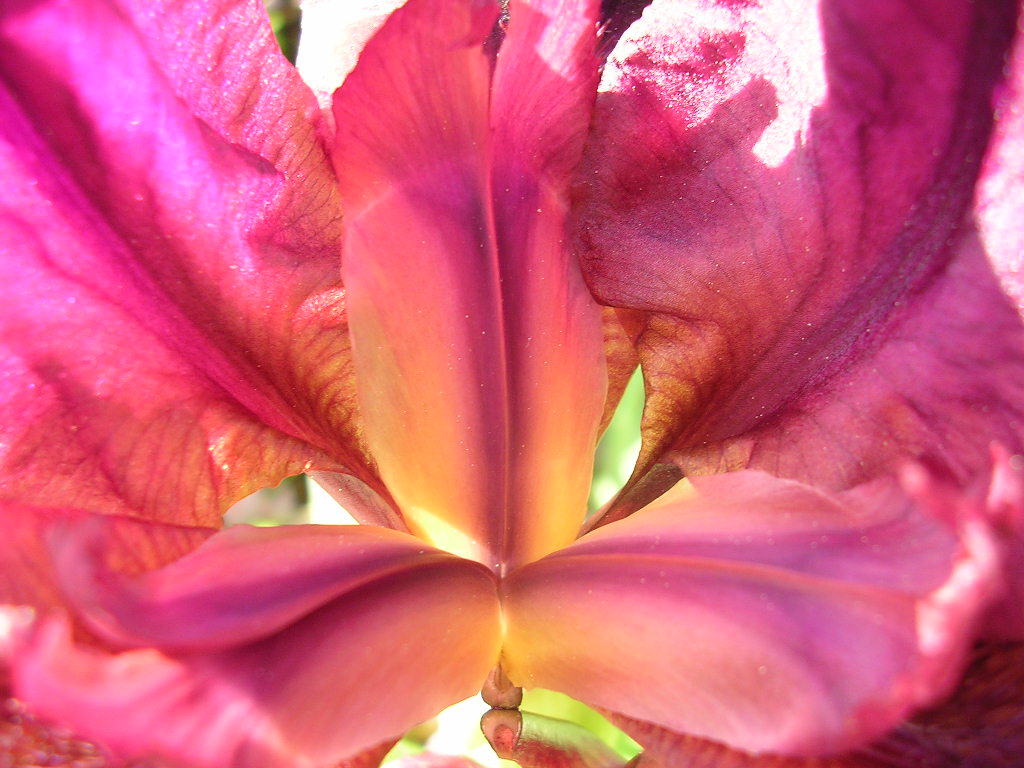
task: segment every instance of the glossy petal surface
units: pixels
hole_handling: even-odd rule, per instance
[[[339,284],[339,213],[332,174],[324,152],[315,98],[280,55],[258,2],[179,3],[17,2],[2,5],[0,35],[5,52],[0,68],[0,170],[6,183],[0,215],[0,257],[4,265],[0,327],[0,451],[2,496],[40,507],[73,508],[147,518],[182,525],[215,525],[230,502],[310,466],[355,472],[375,483],[355,432],[347,337]]]
[[[964,476],[985,470],[990,439],[1020,446],[1023,363],[1020,323],[965,220],[991,123],[989,100],[1013,26],[1013,4],[994,2],[787,2],[708,2],[654,2],[618,42],[604,73],[579,188],[584,271],[599,300],[649,312],[639,347],[649,389],[644,467],[667,454],[692,474],[752,467],[830,487],[845,487],[897,467],[906,456],[930,456]]]
[[[271,529],[234,528],[218,535],[198,550],[164,569],[130,580],[96,567],[80,547],[80,528],[57,548],[64,562],[87,558],[65,570],[70,602],[82,620],[113,646],[146,646],[113,654],[73,645],[62,619],[50,619],[13,658],[14,690],[44,716],[69,722],[79,731],[131,757],[154,753],[198,765],[248,767],[321,766],[375,745],[477,690],[497,657],[500,627],[493,577],[483,566],[430,549],[409,535],[367,527],[308,526]]]
[[[343,265],[366,434],[381,472],[412,531],[447,549],[495,565],[530,560],[572,540],[584,512],[594,443],[605,399],[600,315],[581,280],[568,248],[567,187],[569,172],[582,147],[593,83],[593,16],[585,4],[513,3],[509,34],[498,56],[492,92],[491,65],[481,45],[496,19],[496,8],[487,3],[416,1],[396,12],[368,45],[334,101],[339,132],[335,160],[348,216]]]
[[[505,588],[508,630],[502,661],[514,684],[558,689],[587,703],[746,750],[806,754],[836,751],[865,743],[900,722],[912,710],[945,696],[955,683],[974,621],[997,587],[998,563],[989,533],[971,522],[962,541],[946,524],[925,515],[897,489],[871,486],[836,499],[804,486],[752,471],[699,479],[660,502],[586,536],[577,543],[513,574]]]

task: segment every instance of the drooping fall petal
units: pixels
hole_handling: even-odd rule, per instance
[[[358,65],[335,96],[334,111],[339,133],[334,158],[347,211],[343,264],[361,405],[367,437],[382,474],[412,530],[448,550],[490,563],[510,565],[534,558],[572,540],[583,516],[593,450],[605,394],[600,315],[581,281],[568,246],[567,177],[581,151],[594,79],[593,9],[589,3],[513,2],[508,36],[498,55],[492,91],[490,63],[481,44],[497,18],[496,5],[459,2],[410,2],[394,13],[362,52]]]
[[[991,124],[990,98],[1013,27],[1013,3],[946,1],[924,7],[912,2],[671,2],[656,0],[619,41],[605,69],[585,160],[578,180],[584,272],[600,301],[649,313],[638,345],[649,391],[642,470],[667,454],[691,474],[751,467],[840,489],[895,468],[909,455],[935,459],[963,477],[987,469],[989,440],[998,439],[1017,451],[1021,447],[1024,358],[1020,320],[1004,296],[966,218]]]
[[[168,567],[130,580],[93,563],[88,534],[74,527],[55,543],[68,600],[80,620],[119,653],[74,645],[63,618],[48,619],[12,655],[14,690],[40,714],[62,722],[130,757],[154,753],[196,765],[265,768],[326,765],[390,738],[478,689],[499,654],[500,621],[493,577],[485,567],[432,549],[406,534],[370,527],[299,526],[264,529],[238,527],[227,530]]]
[[[982,644],[973,651],[971,664],[955,695],[938,706],[914,717],[874,743],[848,753],[829,757],[802,758],[773,755],[756,755],[731,749],[721,744],[610,714],[611,720],[645,746],[645,750],[635,765],[639,768],[922,768],[966,768],[1014,768],[1019,764],[1024,742],[1024,644]]]
[[[375,483],[355,432],[354,403],[338,270],[340,210],[313,95],[281,56],[258,2],[14,2],[0,8],[0,171],[6,184],[0,214],[1,303],[0,495],[39,507],[81,509],[190,525],[215,526],[228,503],[310,466],[354,472]]]
[[[502,663],[514,684],[558,689],[587,703],[680,732],[706,737],[749,751],[814,754],[858,746],[899,723],[910,712],[948,694],[956,682],[975,621],[999,585],[996,547],[981,521],[967,521],[961,540],[948,522],[924,514],[898,490],[873,484],[834,498],[808,487],[752,471],[700,479],[628,518],[588,534],[573,545],[514,573],[504,587],[507,628]]]

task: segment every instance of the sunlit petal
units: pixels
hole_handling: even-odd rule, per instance
[[[998,446],[994,451],[995,468],[986,501],[987,508],[999,533],[1002,550],[1004,592],[990,610],[983,627],[983,636],[992,639],[1024,641],[1024,457],[1019,455],[1009,456]]]
[[[691,473],[751,467],[839,488],[894,469],[908,456],[931,456],[964,477],[986,469],[990,439],[1020,448],[1024,371],[1020,322],[993,276],[991,264],[965,224],[991,123],[990,99],[1014,25],[1014,4],[943,1],[924,14],[910,2],[675,2],[656,0],[618,42],[604,73],[579,189],[584,268],[588,281],[602,302],[649,312],[639,344],[649,395],[645,423],[644,468],[668,453]]]
[[[1018,19],[1018,36],[1006,67],[1007,80],[995,95],[995,126],[992,140],[985,158],[976,199],[976,219],[987,253],[994,264],[1006,291],[1020,309],[1024,311],[1024,227],[1021,223],[1021,213],[1024,209],[1024,41],[1019,33],[1021,23]]]

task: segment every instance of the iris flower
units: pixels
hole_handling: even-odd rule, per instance
[[[506,12],[488,0],[321,0],[307,4],[298,71],[280,55],[258,0],[5,0],[0,11],[0,293],[0,435],[4,654],[13,691],[36,711],[131,757],[157,755],[185,765],[300,768],[379,758],[380,745],[485,685],[496,703],[514,704],[515,687],[555,688],[606,712],[660,763],[733,765],[838,754],[837,764],[979,755],[987,765],[1009,765],[1019,744],[1024,539],[1020,452],[1024,449],[1024,347],[1021,231],[1024,56],[1013,52],[1017,8],[1000,0],[653,0],[510,0]],[[638,361],[646,386],[642,453],[628,487],[596,517],[584,520],[595,442]],[[361,526],[220,527],[222,512],[245,495],[306,471],[349,508]],[[957,693],[973,645],[990,642]]]

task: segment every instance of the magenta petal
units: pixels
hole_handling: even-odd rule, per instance
[[[90,575],[70,566],[75,556],[68,541],[59,549],[71,605],[85,622],[112,643],[153,646],[111,653],[74,645],[63,619],[48,619],[26,645],[16,650],[12,662],[15,691],[42,715],[64,722],[126,756],[158,754],[195,765],[264,768],[324,765],[373,746],[476,691],[499,655],[500,625],[494,579],[484,566],[430,549],[414,538],[385,529],[314,526],[270,529],[231,529],[167,568],[127,581],[109,572]]]
[[[977,617],[998,588],[998,562],[991,534],[980,520],[965,519],[961,536],[895,489],[873,484],[837,497],[753,471],[702,478],[630,517],[586,535],[575,544],[513,574],[506,585],[507,633],[502,662],[514,684],[558,689],[590,704],[677,731],[713,739],[744,750],[806,755],[833,752],[863,744],[898,724],[912,711],[946,696],[956,683]],[[928,506],[956,501],[939,488],[926,485]]]
[[[1024,36],[1019,33],[1008,65],[1009,77],[997,100],[995,135],[986,158],[977,200],[976,220],[984,248],[995,268],[1004,290],[1024,315],[1024,227],[1020,221],[1024,207]],[[1004,555],[1007,590],[1001,601],[994,607],[987,623],[987,631],[990,636],[1006,639],[1024,640],[1024,459],[1019,445],[1011,444],[1019,453],[1010,456],[1002,445],[995,449],[996,469],[988,500],[991,508],[1001,519],[1004,535]]]
[[[0,9],[0,172],[5,184],[0,209],[0,303],[0,446],[3,495],[41,506],[101,510],[180,524],[216,525],[225,506],[255,489],[311,467],[352,471],[375,482],[355,433],[353,393],[339,272],[340,212],[315,98],[280,54],[259,4],[242,2],[182,3],[29,2],[13,0]]]
[[[692,474],[752,467],[830,487],[846,487],[897,467],[908,456],[931,456],[963,476],[984,471],[992,438],[1019,450],[1024,430],[1024,344],[1019,321],[965,223],[991,125],[990,100],[1014,26],[1014,4],[943,1],[923,15],[915,2],[808,2],[796,13],[791,2],[656,2],[621,38],[605,68],[585,160],[579,176],[582,253],[587,280],[603,303],[648,312],[639,347],[649,393],[645,425],[644,467],[671,457]],[[1017,214],[1006,223],[1020,231]]]
[[[286,526],[271,528],[235,526],[217,534],[195,551],[161,569],[130,578],[110,571],[99,558],[102,554],[101,527],[90,530],[79,525],[54,535],[53,550],[66,597],[89,627],[109,643],[122,646],[154,646],[168,651],[221,649],[267,636],[338,597],[370,583],[387,573],[423,569],[430,571],[453,558],[405,534],[368,526]]]

